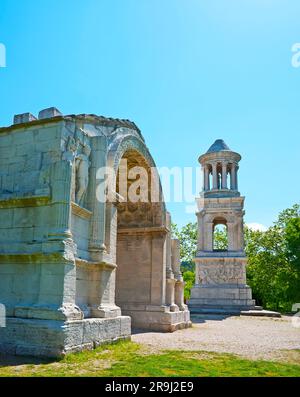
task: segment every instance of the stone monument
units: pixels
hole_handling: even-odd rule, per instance
[[[237,153],[229,149],[223,140],[219,139],[198,159],[203,169],[203,191],[197,200],[198,236],[197,253],[195,259],[195,284],[191,292],[191,298],[189,302],[189,307],[192,312],[217,312],[232,313],[247,310],[254,309],[255,305],[250,287],[246,285],[246,268],[247,260],[244,249],[243,221],[244,211],[244,199],[238,191],[238,166],[241,156]],[[224,226],[227,236],[227,246],[222,249],[215,248],[214,233],[219,224]]]
[[[178,242],[171,239],[171,220],[163,199],[160,183],[157,201],[139,200],[135,202],[121,200],[107,201],[98,199],[97,192],[103,182],[97,172],[105,167],[114,171],[117,176],[122,159],[131,171],[136,166],[141,166],[149,177],[157,171],[153,159],[137,126],[130,121],[85,114],[64,116],[55,107],[40,111],[38,118],[29,113],[14,116],[14,125],[0,128],[0,306],[6,314],[6,326],[0,326],[0,351],[13,354],[58,357],[70,352],[93,348],[100,344],[130,337],[132,326],[150,330],[171,331],[190,326],[189,312],[183,301],[183,281],[180,271]],[[109,185],[111,196],[121,198],[118,182],[116,177]]]

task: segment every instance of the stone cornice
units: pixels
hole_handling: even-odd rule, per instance
[[[158,234],[166,234],[170,231],[169,230],[168,228],[164,226],[158,227],[153,227],[149,226],[151,227],[133,227],[125,228],[119,227],[118,230],[118,234]]]
[[[34,120],[26,123],[14,124],[10,126],[0,128],[0,133],[10,132],[14,130],[29,128],[33,126],[57,123],[63,121],[83,122],[87,123],[88,122],[99,125],[104,126],[117,128],[118,127],[123,127],[135,130],[141,135],[141,131],[134,122],[125,119],[111,118],[107,118],[102,116],[98,116],[93,114],[81,114],[77,115],[58,116],[50,118]]]
[[[76,265],[91,267],[97,266],[104,270],[109,270],[111,271],[117,268],[117,266],[116,264],[104,261],[92,261],[86,260],[79,258],[75,258],[75,261]]]
[[[72,214],[76,215],[81,218],[84,219],[90,219],[92,215],[92,212],[87,209],[80,206],[74,202],[71,203],[72,210]]]
[[[3,199],[2,200],[0,196],[0,208],[16,208],[31,207],[42,206],[46,205],[50,203],[50,197],[48,196],[29,196],[27,197],[11,197]]]
[[[31,253],[0,253],[0,263],[4,264],[11,263],[22,263],[26,264],[37,263],[51,263],[64,264],[69,263],[74,261],[66,259],[63,253],[48,253],[50,254],[39,252],[33,252]]]
[[[203,165],[208,162],[219,162],[225,161],[229,163],[237,163],[241,160],[241,156],[239,153],[231,151],[219,151],[221,152],[216,152],[206,153],[200,156],[198,160],[199,161],[201,165]]]

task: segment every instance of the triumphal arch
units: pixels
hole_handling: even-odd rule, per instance
[[[29,113],[15,115],[13,126],[0,128],[0,302],[6,310],[6,326],[0,327],[0,351],[15,354],[46,356],[59,356],[84,349],[90,349],[103,343],[131,337],[131,327],[170,332],[190,325],[189,312],[183,300],[183,279],[180,271],[179,242],[170,237],[171,218],[166,209],[155,165],[140,131],[135,124],[129,121],[83,114],[64,116],[54,107],[40,111],[38,118]],[[139,170],[143,176],[143,185],[137,185]],[[127,199],[130,192],[134,199]]]

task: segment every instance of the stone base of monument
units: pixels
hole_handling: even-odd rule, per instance
[[[210,315],[208,314],[217,315],[241,315],[256,316],[281,317],[280,313],[272,311],[265,310],[261,307],[255,305],[255,300],[252,299],[252,292],[250,287],[246,285],[236,286],[232,285],[212,286],[206,285],[196,285],[191,291],[191,298],[188,305],[192,315],[197,315],[201,314]]]
[[[251,288],[246,285],[227,285],[223,284],[218,286],[212,285],[195,285],[191,291],[191,298],[189,302],[189,309],[192,311],[198,308],[213,308],[231,311],[238,311],[254,309],[255,307],[255,302],[252,298]]]
[[[241,316],[267,317],[277,317],[277,318],[281,317],[281,313],[262,309],[251,309],[243,310],[235,308],[229,308],[231,307],[226,308],[210,307],[197,307],[195,308],[190,308],[192,317],[195,318],[203,317],[208,318],[213,318],[217,316],[232,316],[236,315]]]
[[[184,309],[171,312],[169,307],[165,306],[146,306],[145,310],[127,310],[122,306],[122,313],[126,315],[131,317],[132,323],[133,328],[164,332],[173,332],[179,329],[183,329],[188,328],[192,326],[190,319],[190,313],[186,305]]]
[[[0,353],[19,355],[47,357],[62,357],[68,353],[78,352],[84,350],[90,350],[105,343],[111,343],[120,340],[130,340],[131,334],[131,317],[123,316],[103,319],[98,318],[70,321],[66,322],[62,321],[16,318],[7,318],[6,327],[0,329]]]

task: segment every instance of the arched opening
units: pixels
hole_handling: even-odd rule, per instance
[[[226,220],[222,218],[218,218],[217,220],[216,218],[213,224],[213,250],[216,251],[221,252],[228,251],[228,235],[227,222]]]
[[[136,319],[148,307],[163,304],[164,294],[164,276],[163,267],[165,263],[165,240],[166,234],[164,227],[166,215],[160,193],[157,202],[151,202],[151,187],[151,180],[153,171],[144,156],[137,151],[130,149],[125,152],[120,162],[116,187],[116,191],[120,196],[120,200],[117,204],[117,240],[116,261],[117,265],[116,278],[116,303],[121,309],[123,314],[131,316],[133,325],[137,323]]]

